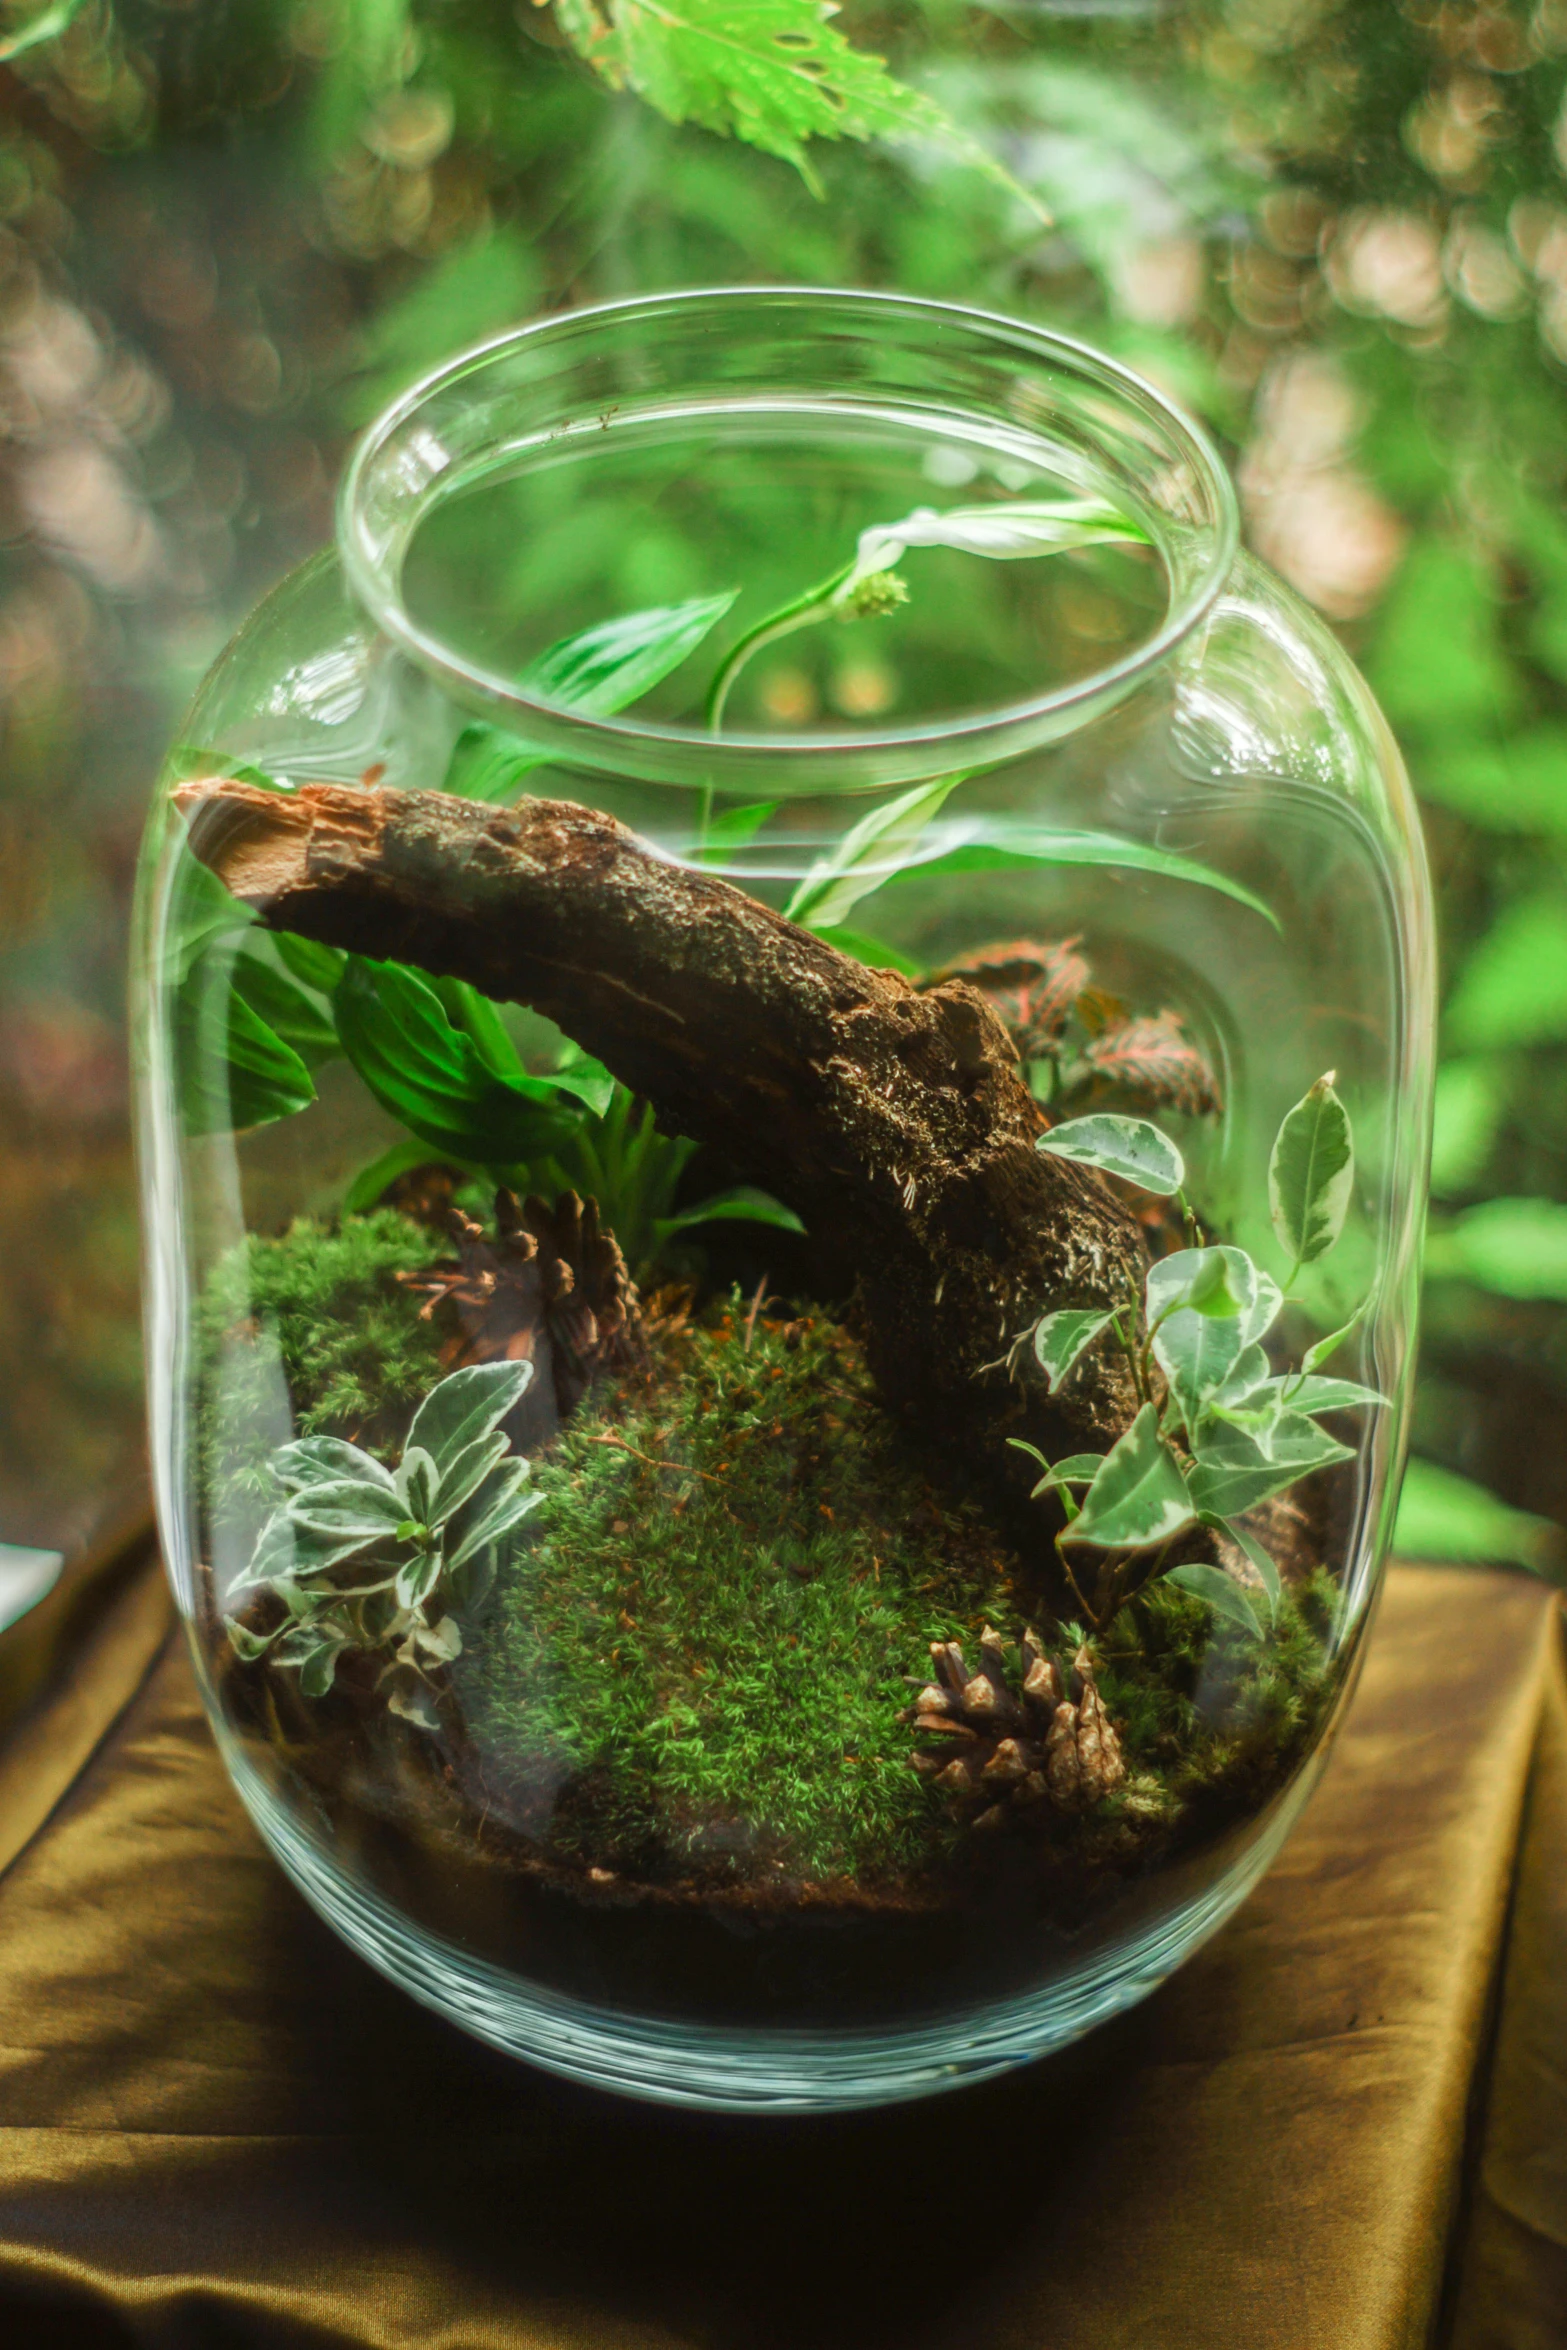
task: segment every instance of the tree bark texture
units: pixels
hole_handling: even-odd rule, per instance
[[[1004,1027],[979,992],[957,980],[920,992],[898,975],[868,967],[724,881],[663,859],[617,822],[573,803],[529,798],[503,810],[450,795],[319,784],[286,794],[212,778],[176,793],[196,855],[270,927],[466,981],[543,1013],[652,1105],[662,1127],[698,1138],[795,1209],[832,1274],[858,1281],[870,1365],[891,1408],[963,1453],[978,1478],[1019,1498],[1039,1474],[1004,1438],[1023,1435],[1047,1453],[1104,1448],[1132,1420],[1136,1401],[1121,1358],[1101,1341],[1058,1397],[991,1366],[1044,1310],[1122,1304],[1147,1257],[1135,1217],[1100,1176],[1034,1149],[1043,1124]],[[1039,1505],[1028,1513],[1046,1548]]]

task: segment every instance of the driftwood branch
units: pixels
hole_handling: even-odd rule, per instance
[[[870,1364],[888,1404],[963,1453],[983,1481],[1028,1488],[1029,1464],[1002,1440],[1022,1434],[1048,1452],[1104,1448],[1131,1420],[1136,1402],[1119,1357],[1101,1345],[1057,1400],[993,1367],[1017,1334],[1050,1307],[1121,1304],[1147,1262],[1136,1219],[1099,1176],[1035,1151],[1041,1121],[1004,1028],[979,992],[956,980],[919,993],[898,975],[869,968],[725,882],[661,859],[619,823],[571,803],[527,799],[504,811],[448,795],[313,784],[288,795],[210,779],[177,792],[196,855],[271,927],[467,981],[544,1013],[653,1106],[662,1126],[700,1139],[797,1210],[828,1266],[859,1281]]]

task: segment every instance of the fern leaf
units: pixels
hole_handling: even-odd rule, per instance
[[[794,165],[815,193],[823,192],[805,151],[812,138],[927,142],[983,172],[1040,214],[1038,201],[1016,183],[984,145],[965,131],[935,100],[896,81],[881,58],[856,48],[827,21],[838,12],[834,0],[603,0],[556,0],[557,19],[570,44],[615,88],[630,88],[673,123],[692,122],[721,135],[733,135]]]

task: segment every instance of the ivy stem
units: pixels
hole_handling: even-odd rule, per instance
[[[1062,1546],[1064,1535],[1070,1529],[1064,1529],[1054,1537],[1057,1555],[1075,1599],[1094,1629],[1100,1629],[1100,1620],[1091,1607],[1078,1583],[1072,1567]]]

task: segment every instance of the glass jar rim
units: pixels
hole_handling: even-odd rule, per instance
[[[1078,731],[1160,666],[1205,618],[1231,569],[1239,542],[1239,511],[1230,475],[1207,432],[1158,387],[1083,341],[998,313],[893,293],[800,286],[735,286],[640,296],[551,314],[476,344],[414,383],[372,421],[352,453],[337,500],[337,548],[348,587],[388,641],[447,690],[563,764],[689,785],[696,780],[724,790],[764,782],[777,791],[865,788],[987,766]],[[1162,542],[1172,593],[1158,628],[1102,667],[1035,695],[905,727],[758,733],[585,712],[539,698],[460,652],[413,618],[402,596],[402,570],[415,529],[443,496],[442,480],[456,469],[430,422],[457,395],[519,354],[609,331],[717,318],[726,308],[751,317],[805,309],[825,323],[969,337],[996,358],[1027,359],[1081,380],[1159,434],[1207,509],[1201,521],[1181,525],[1197,544],[1177,580]]]

